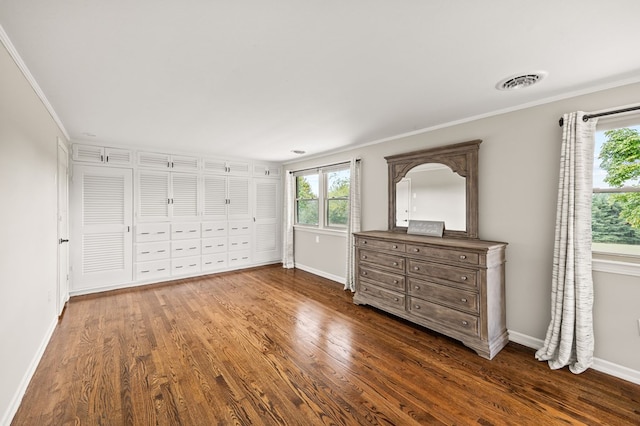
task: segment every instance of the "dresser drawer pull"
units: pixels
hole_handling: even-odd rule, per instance
[[[397,280],[393,280],[394,285],[395,284],[398,284],[400,282]]]
[[[393,266],[398,266],[398,262],[393,262]]]
[[[416,252],[420,252],[420,249],[418,248],[414,248],[413,251]]]
[[[394,301],[398,302],[399,300],[400,299],[396,297],[395,296]]]
[[[415,290],[420,290],[420,286],[415,286]]]
[[[367,244],[367,242],[368,241],[364,240],[363,239],[362,244]]]
[[[469,325],[468,321],[463,320],[461,323],[462,325],[466,327],[467,326]]]
[[[420,309],[420,305],[416,305],[418,304],[414,305],[415,310],[416,309]]]
[[[461,255],[460,254],[459,259],[464,260],[468,257],[465,255]]]
[[[467,276],[463,276],[460,278],[462,281],[466,281],[468,279]]]
[[[392,247],[393,249],[397,249],[398,247],[398,246],[394,244]]]
[[[368,274],[366,273],[368,272],[364,271],[363,270],[362,275],[366,275],[365,276]]]
[[[467,301],[467,299],[465,298],[461,298],[460,301],[464,303],[468,302]]]
[[[415,267],[413,268],[416,272],[417,271],[421,269],[417,266],[413,266]]]
[[[363,291],[367,291],[368,290],[367,287],[363,287]]]
[[[366,255],[365,255],[363,255],[361,256],[363,260],[368,258],[367,257]]]

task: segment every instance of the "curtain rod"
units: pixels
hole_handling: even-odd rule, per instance
[[[640,106],[631,107],[615,110],[592,114],[585,114],[582,119],[585,122],[592,118],[611,115],[640,110]],[[561,128],[564,122],[563,118],[559,118],[559,124]]]
[[[322,165],[303,169],[289,171],[290,174],[307,171],[312,170],[316,170],[328,167],[331,167],[340,165],[345,164],[349,164],[351,160],[346,160],[348,161],[343,161],[335,163]],[[360,162],[361,160],[360,158],[356,158],[356,162]]]

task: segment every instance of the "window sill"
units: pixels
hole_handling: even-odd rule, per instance
[[[609,253],[605,253],[593,252],[592,256],[592,270],[598,272],[602,272],[623,275],[636,276],[640,277],[640,258],[633,256],[629,256],[617,255]]]
[[[347,233],[346,230],[326,228],[311,227],[307,226],[298,225],[294,225],[294,229],[296,232],[300,231],[309,233],[320,234],[330,235],[337,236],[346,236]]]

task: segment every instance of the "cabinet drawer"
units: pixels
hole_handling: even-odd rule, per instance
[[[475,314],[479,314],[479,302],[477,293],[449,287],[441,285],[410,278],[409,281],[409,294],[416,297],[457,309],[466,311]]]
[[[446,307],[409,296],[409,312],[418,317],[423,318],[446,327],[465,334],[475,336],[479,336],[479,319],[477,316]]]
[[[136,245],[136,262],[142,262],[154,260],[167,259],[170,257],[170,241],[164,241],[162,242],[142,243]]]
[[[204,222],[201,226],[201,238],[219,237],[227,235],[227,222]]]
[[[251,221],[237,221],[229,223],[228,232],[229,235],[246,235],[251,233]]]
[[[201,265],[202,271],[210,271],[225,268],[227,267],[227,253],[217,253],[215,254],[203,255],[201,258]]]
[[[248,264],[251,259],[250,255],[250,251],[240,251],[236,252],[228,253],[228,263],[229,267],[235,267]]]
[[[245,250],[249,250],[251,246],[250,241],[252,236],[248,235],[239,235],[235,236],[228,236],[228,245],[229,251]]]
[[[365,280],[361,280],[359,284],[358,293],[359,297],[363,299],[367,299],[376,303],[399,310],[405,310],[405,295],[376,285]]]
[[[449,266],[409,259],[408,271],[410,274],[414,274],[426,277],[430,279],[442,280],[455,285],[475,288],[477,284],[476,270]]]
[[[418,256],[451,261],[472,265],[478,265],[479,261],[479,254],[462,250],[449,250],[424,246],[407,244],[406,249],[408,254],[418,255]]]
[[[384,241],[359,237],[358,237],[356,243],[358,247],[366,248],[364,247],[390,251],[404,253],[405,251],[405,244],[403,243]]]
[[[200,238],[200,223],[194,222],[190,223],[177,223],[171,225],[171,240],[189,239]]]
[[[379,284],[386,287],[400,291],[405,291],[405,279],[403,275],[394,274],[377,270],[360,264],[358,268],[359,272],[359,277],[374,281]]]
[[[171,253],[172,257],[180,257],[200,255],[201,251],[200,240],[197,239],[193,240],[171,241]]]
[[[191,274],[195,273],[200,272],[201,259],[198,255],[193,257],[188,257],[176,259],[171,259],[171,267],[172,275],[182,275]]]
[[[393,269],[399,271],[404,272],[405,266],[405,259],[404,257],[367,250],[362,250],[362,249],[358,251],[359,260],[362,262],[369,262],[375,264],[380,267]]]
[[[140,263],[136,264],[136,279],[141,280],[158,279],[170,276],[171,267],[171,263],[169,259],[165,260]]]
[[[159,223],[155,224],[138,224],[136,227],[136,242],[145,242],[160,241],[169,240],[170,232],[170,227],[169,223]]]
[[[212,238],[202,239],[201,249],[202,255],[206,254],[226,252],[227,250],[227,237],[218,237],[216,238]]]

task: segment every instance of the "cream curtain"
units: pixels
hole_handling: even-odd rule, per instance
[[[293,229],[295,213],[295,175],[290,171],[285,171],[285,178],[284,203],[283,238],[283,248],[282,259],[283,267],[289,269],[295,267],[294,256],[294,234]]]
[[[593,362],[594,343],[592,309],[593,305],[593,293],[591,247],[591,218],[593,157],[596,120],[583,121],[584,112],[574,112],[563,116],[563,135],[557,208],[552,280],[551,307],[551,321],[549,325],[543,347],[536,352],[536,359],[548,362],[551,369],[558,369],[568,365],[571,372],[578,374],[589,368]]]
[[[361,231],[361,180],[360,175],[361,161],[353,158],[350,162],[350,182],[348,208],[348,213],[346,247],[346,280],[344,289],[347,290],[355,291],[355,255],[354,238],[353,233]]]

